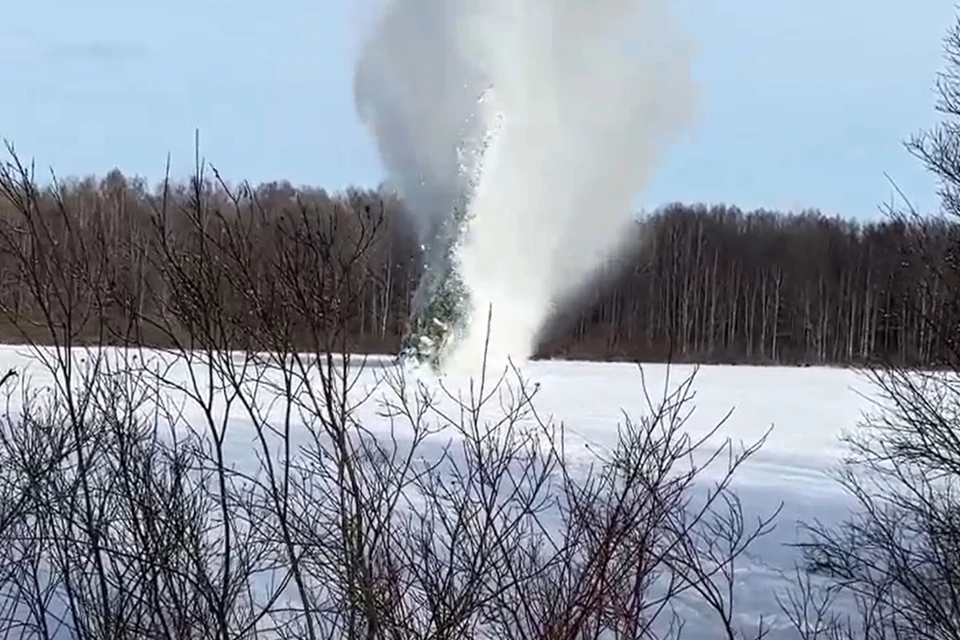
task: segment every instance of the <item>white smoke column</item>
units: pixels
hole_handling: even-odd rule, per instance
[[[648,184],[664,146],[692,120],[696,93],[691,69],[693,46],[671,21],[667,0],[394,0],[370,36],[357,67],[357,100],[361,115],[374,132],[385,163],[402,194],[422,214],[425,229],[463,187],[457,174],[456,149],[462,140],[494,125],[489,119],[499,118],[498,133],[486,152],[469,207],[469,236],[459,255],[462,279],[471,293],[474,312],[466,339],[459,345],[450,366],[474,368],[480,358],[487,329],[487,309],[491,304],[490,355],[496,362],[508,355],[519,361],[530,356],[542,326],[556,304],[585,284],[605,258],[616,251],[631,217],[632,198]],[[478,114],[477,97],[490,85],[494,88]]]
[[[356,107],[360,118],[371,130],[393,186],[399,190],[416,220],[421,241],[425,241],[441,218],[450,214],[450,210],[466,188],[459,168],[459,151],[465,139],[477,136],[482,125],[474,115],[477,100],[490,84],[458,42],[458,26],[465,19],[464,4],[456,0],[384,0],[378,20],[373,21],[355,68],[354,85]]]

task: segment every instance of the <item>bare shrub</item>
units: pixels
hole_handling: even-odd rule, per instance
[[[806,542],[800,545],[805,561],[798,588],[784,599],[784,608],[802,638],[960,638],[960,389],[957,326],[950,320],[960,298],[956,294],[958,279],[956,220],[960,212],[960,162],[957,123],[960,109],[960,21],[949,32],[944,44],[948,69],[940,76],[938,109],[945,117],[939,128],[916,136],[906,146],[940,179],[942,215],[926,218],[909,206],[890,212],[902,234],[901,265],[918,274],[914,286],[922,294],[923,304],[906,305],[898,325],[916,321],[926,339],[942,346],[941,372],[917,371],[885,361],[866,372],[874,390],[874,408],[860,427],[844,436],[850,453],[837,473],[838,481],[854,504],[854,513],[837,527],[808,522]]]
[[[870,374],[877,392],[875,409],[860,428],[844,436],[851,452],[835,476],[854,504],[853,514],[839,525],[829,526],[819,522],[806,523],[807,540],[799,545],[805,560],[798,578],[799,587],[785,597],[784,608],[802,638],[960,638],[960,503],[957,498],[960,463],[960,442],[956,429],[958,414],[957,378],[954,373],[927,373],[888,369]]]
[[[486,373],[466,388],[433,387],[389,365],[377,369],[364,357],[351,355],[364,284],[383,275],[366,256],[382,250],[383,207],[330,207],[295,195],[268,209],[254,189],[230,186],[198,169],[187,200],[158,193],[147,226],[119,241],[100,215],[35,187],[30,172],[16,161],[0,177],[0,188],[18,212],[0,232],[0,253],[35,283],[29,303],[41,313],[26,320],[9,305],[0,305],[29,340],[37,324],[56,333],[51,345],[32,344],[30,356],[39,369],[11,398],[0,428],[2,472],[0,519],[0,631],[15,637],[142,638],[646,638],[679,636],[686,607],[713,612],[721,638],[746,635],[735,617],[735,565],[753,541],[770,530],[773,517],[748,523],[730,485],[734,472],[761,446],[710,445],[721,426],[698,440],[688,434],[693,376],[660,398],[647,397],[644,417],[624,420],[611,447],[591,444],[536,413],[536,388],[516,369]],[[80,245],[142,256],[143,273],[134,290],[115,285],[109,263]],[[150,332],[165,348],[148,352],[136,340]]]

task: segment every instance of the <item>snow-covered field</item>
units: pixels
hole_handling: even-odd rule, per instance
[[[694,412],[686,427],[695,434],[707,432],[733,410],[717,436],[752,443],[773,427],[765,446],[737,472],[734,484],[749,514],[765,515],[784,503],[775,532],[757,542],[751,557],[740,564],[738,606],[746,621],[761,615],[776,617],[779,610],[775,597],[787,584],[782,574],[790,574],[797,556],[787,545],[797,540],[796,521],[817,518],[828,523],[844,516],[849,506],[844,496],[828,474],[844,452],[838,438],[842,431],[856,426],[868,404],[869,384],[861,375],[849,370],[826,368],[781,368],[738,366],[702,366],[695,380]],[[667,387],[674,386],[694,371],[692,366],[650,364],[640,367],[631,363],[533,362],[523,366],[523,376],[540,387],[534,403],[540,415],[563,423],[572,437],[600,446],[612,446],[624,415],[640,418],[648,409],[643,385],[654,401]],[[0,346],[0,368],[28,371],[36,385],[48,383],[49,376],[24,347]],[[230,422],[228,448],[238,465],[253,464],[254,432],[238,417]],[[372,388],[391,366],[388,358],[373,358],[360,375],[357,391]],[[713,637],[710,621],[689,620],[686,637]],[[361,411],[363,421],[376,431],[378,419],[375,393]],[[446,379],[444,384],[451,389],[464,381]],[[437,386],[436,379],[420,378],[428,386]],[[772,637],[790,637],[777,632],[775,623]]]
[[[750,555],[739,567],[737,606],[745,633],[756,632],[757,619],[762,615],[770,626],[768,638],[794,637],[783,618],[776,596],[791,587],[797,552],[788,545],[802,539],[796,524],[817,519],[828,525],[848,515],[851,503],[829,474],[845,452],[839,437],[842,431],[855,428],[870,405],[871,386],[862,374],[846,369],[733,366],[704,366],[697,368],[692,406],[696,409],[685,426],[696,435],[708,432],[732,410],[714,440],[727,437],[752,445],[770,429],[765,445],[735,474],[733,486],[741,498],[748,518],[766,517],[782,504],[775,531],[757,540]],[[645,413],[644,383],[653,400],[667,388],[673,388],[695,371],[692,365],[643,364],[641,372],[635,364],[568,362],[533,362],[524,367],[525,374],[541,385],[536,401],[538,409],[549,412],[578,435],[593,442],[610,445],[625,414],[637,418]],[[686,619],[685,638],[719,638],[715,618]]]

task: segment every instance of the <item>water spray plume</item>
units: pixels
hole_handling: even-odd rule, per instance
[[[369,29],[354,71],[357,112],[376,140],[384,166],[415,220],[427,270],[415,301],[411,348],[438,368],[474,371],[488,345],[488,362],[521,361],[533,354],[541,330],[555,309],[592,279],[604,259],[621,250],[635,195],[646,187],[666,146],[692,122],[697,93],[691,70],[693,44],[673,23],[667,0],[394,0],[385,4]]]

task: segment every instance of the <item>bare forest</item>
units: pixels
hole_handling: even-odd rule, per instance
[[[159,311],[170,307],[163,273],[174,263],[220,265],[220,278],[210,286],[234,325],[228,343],[238,351],[250,347],[242,338],[263,319],[262,299],[272,299],[270,312],[289,311],[294,346],[300,331],[333,312],[346,321],[337,343],[355,352],[396,353],[421,271],[418,240],[402,202],[385,190],[356,188],[339,193],[281,183],[230,185],[211,172],[154,186],[115,170],[102,178],[49,180],[41,188],[28,167],[12,164],[0,181],[0,340],[44,339],[49,330],[32,294],[55,288],[67,253],[74,267],[89,270],[89,288],[72,292],[86,315],[73,340],[106,339],[119,345],[170,346],[171,332],[156,331]],[[787,214],[769,210],[743,211],[734,206],[675,203],[636,218],[629,252],[611,259],[597,276],[601,284],[562,309],[544,331],[538,356],[552,358],[662,360],[733,363],[850,365],[881,361],[936,367],[949,360],[958,310],[946,303],[944,278],[929,275],[956,258],[956,223],[908,215],[861,223],[812,211]],[[336,310],[289,301],[299,279],[321,281],[331,255],[352,255],[350,296],[335,301]],[[50,262],[45,270],[23,269],[23,259]],[[175,332],[180,339],[195,333],[185,324]],[[250,282],[231,273],[251,273]],[[24,337],[24,326],[37,329]]]

